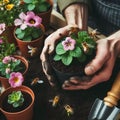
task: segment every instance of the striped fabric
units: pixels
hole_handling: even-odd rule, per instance
[[[120,0],[92,0],[93,4],[92,3],[93,7],[93,14],[94,14],[97,21],[100,26],[99,26],[103,33],[107,35],[111,34],[111,33],[116,31],[116,30],[120,29]]]

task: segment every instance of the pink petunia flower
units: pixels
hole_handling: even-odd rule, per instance
[[[42,21],[42,20],[43,19],[38,16],[34,14],[34,12],[29,11],[29,13],[28,11],[25,19],[25,22],[28,26],[33,27],[31,26],[38,27],[39,27]]]
[[[69,50],[74,50],[76,42],[75,40],[70,37],[65,37],[67,38],[63,41],[62,42],[62,43],[64,50],[68,51]]]
[[[22,12],[21,14],[20,12],[19,18],[21,19],[15,19],[14,23],[16,27],[17,26],[21,26],[20,27],[23,31],[26,27],[27,29],[27,26],[25,22],[26,15]]]
[[[6,27],[5,23],[1,23],[0,26],[0,34],[1,34],[5,31],[5,27]]]
[[[9,83],[11,86],[12,87],[16,87],[21,86],[24,80],[24,79],[23,75],[19,72],[13,72],[10,74]]]
[[[11,62],[11,57],[9,56],[5,56],[7,57],[4,57],[2,61],[4,64],[9,64],[7,63]]]

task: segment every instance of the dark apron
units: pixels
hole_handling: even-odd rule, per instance
[[[113,34],[111,33],[115,32],[120,29],[120,0],[91,0],[92,4],[92,14],[95,19],[97,26],[100,32],[101,32],[106,35]]]

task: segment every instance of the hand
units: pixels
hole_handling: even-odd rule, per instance
[[[87,26],[88,14],[88,8],[86,4],[80,3],[74,3],[76,4],[72,4],[67,7],[64,11],[64,15],[66,19],[68,25],[73,24],[73,25],[76,24],[80,30],[87,30]]]
[[[59,29],[47,37],[45,41],[43,49],[41,53],[40,58],[42,63],[43,71],[45,74],[50,84],[50,85],[54,86],[56,81],[55,82],[54,77],[52,73],[52,69],[49,63],[48,58],[49,54],[50,54],[54,51],[56,40],[57,42],[60,38],[69,34],[71,30],[78,30],[78,28],[75,24],[74,26],[72,25],[68,25],[64,27]]]
[[[84,81],[81,82],[79,78],[73,78],[64,83],[62,87],[63,87],[64,90],[77,90],[84,89],[84,90],[96,85],[96,84],[109,80],[109,79],[111,76],[112,72],[117,56],[119,56],[120,54],[120,31],[119,31],[105,39],[102,39],[97,41],[97,52],[96,56],[85,68],[85,73],[88,75],[93,75],[92,79],[90,81],[86,81],[82,82]]]

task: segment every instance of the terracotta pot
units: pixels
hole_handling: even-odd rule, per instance
[[[29,41],[25,41],[21,40],[16,37],[15,33],[14,31],[14,35],[16,39],[17,43],[22,55],[23,56],[27,58],[31,58],[35,57],[39,55],[43,47],[44,43],[44,36],[45,30],[43,25],[41,23],[41,26],[40,26],[43,32],[43,35],[39,38],[35,40]]]
[[[17,47],[17,43],[15,38],[13,32],[15,28],[15,26],[10,26],[6,27],[6,29],[2,34],[1,36],[5,36],[9,39],[7,39],[9,43],[14,43]]]
[[[22,56],[14,55],[15,58],[21,60],[21,61],[25,66],[25,71],[24,69],[23,73],[24,78],[28,70],[29,64],[27,60],[23,57]],[[0,81],[2,85],[2,88],[5,89],[9,87],[10,87],[10,85],[7,78],[0,76]]]
[[[47,1],[51,6],[49,10],[45,12],[42,12],[38,14],[42,19],[42,23],[44,26],[46,31],[47,30],[49,29],[50,21],[51,14],[53,7],[53,1],[51,0],[47,0]]]
[[[34,104],[35,96],[33,92],[29,87],[25,86],[22,86],[14,88],[10,87],[3,92],[0,96],[0,109],[1,111],[5,116],[7,120],[20,120],[18,119],[27,120],[32,120],[33,116],[33,108]],[[28,106],[24,109],[20,111],[16,112],[11,112],[7,111],[5,107],[7,105],[2,104],[5,102],[5,98],[13,91],[16,91],[19,90],[23,92],[23,93],[27,93],[27,95],[29,94],[31,101],[30,101]]]

